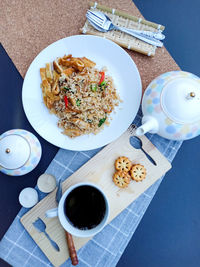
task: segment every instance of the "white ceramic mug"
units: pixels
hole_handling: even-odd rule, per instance
[[[96,185],[92,183],[79,183],[72,186],[68,188],[62,196],[62,197],[59,202],[58,208],[52,209],[45,212],[46,217],[50,218],[58,216],[60,222],[63,228],[68,232],[75,236],[82,237],[87,237],[92,236],[96,234],[101,231],[106,224],[109,216],[109,207],[108,200],[106,196],[102,190]],[[105,213],[103,218],[100,223],[93,228],[89,229],[81,229],[77,228],[71,223],[70,222],[65,213],[64,208],[65,205],[65,201],[70,192],[76,188],[80,187],[81,186],[90,186],[98,190],[101,194],[102,195],[105,202]]]

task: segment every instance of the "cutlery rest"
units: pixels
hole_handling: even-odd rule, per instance
[[[100,32],[93,28],[87,20],[83,26],[80,30],[81,33],[86,34],[90,34],[99,36],[107,38],[115,42],[119,45],[125,48],[136,51],[145,55],[150,56],[154,56],[156,52],[156,46],[151,45],[144,42],[134,37],[119,31]],[[137,30],[144,30],[154,32],[159,30],[162,31],[166,28],[164,26],[154,23],[138,17],[130,15],[126,13],[119,10],[113,9],[103,5],[91,2],[90,5],[91,10],[101,11],[110,17],[113,23],[119,26]]]

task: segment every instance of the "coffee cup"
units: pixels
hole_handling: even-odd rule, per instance
[[[59,202],[58,208],[52,209],[45,212],[46,217],[50,218],[58,216],[60,222],[63,228],[68,232],[75,236],[82,237],[87,237],[92,236],[96,234],[101,231],[106,224],[109,216],[109,207],[108,200],[101,188],[96,185],[92,183],[86,182],[88,183],[79,183],[72,186],[67,189],[62,196]]]

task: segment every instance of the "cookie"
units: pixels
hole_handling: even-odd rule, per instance
[[[131,168],[132,163],[131,162],[127,157],[121,156],[123,157],[119,157],[117,160],[116,158],[115,165],[116,170],[126,172],[128,172]]]
[[[130,171],[131,177],[131,178],[137,182],[140,181],[144,180],[146,176],[146,170],[143,165],[139,164],[134,164],[136,165],[133,165]]]
[[[118,172],[115,172],[113,176],[113,180],[115,184],[116,185],[121,188],[123,188],[127,187],[130,182],[130,175],[126,172],[120,171],[116,171]]]

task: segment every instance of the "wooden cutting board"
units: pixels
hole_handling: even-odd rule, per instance
[[[134,136],[135,130],[132,124],[127,131],[119,138],[115,141],[108,145],[97,154],[73,174],[62,183],[63,192],[69,187],[79,182],[85,181],[92,182],[98,185],[105,193],[107,195],[110,207],[110,215],[108,223],[112,220],[158,179],[170,169],[171,165],[167,160],[145,136],[140,137],[142,141],[144,150],[154,159],[157,164],[155,167],[140,149],[135,149],[130,143],[131,136]],[[59,222],[58,218],[45,218],[45,211],[57,206],[55,199],[56,190],[55,190],[41,201],[20,219],[25,228],[44,253],[54,266],[59,266],[67,260],[69,256],[64,231]],[[146,179],[138,183],[132,180],[126,189],[120,189],[113,183],[112,178],[115,171],[114,164],[115,160],[120,156],[127,156],[134,164],[139,163],[145,166],[147,173]],[[32,224],[39,216],[46,224],[46,231],[54,241],[58,244],[60,251],[58,252],[53,248],[48,240],[43,233],[38,233]],[[74,237],[75,246],[77,251],[91,239],[89,238],[80,238]]]

